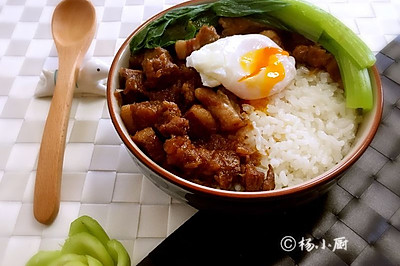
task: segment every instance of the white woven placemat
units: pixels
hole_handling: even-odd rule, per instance
[[[0,0],[0,265],[24,265],[29,258],[40,249],[58,249],[67,235],[70,223],[80,215],[87,214],[99,220],[111,237],[121,240],[130,254],[133,264],[137,263],[160,242],[195,213],[194,209],[167,196],[140,174],[112,127],[104,97],[74,98],[70,119],[64,165],[60,212],[55,222],[50,227],[36,223],[32,213],[33,191],[36,166],[41,137],[50,102],[49,98],[34,98],[34,92],[42,69],[57,69],[57,53],[51,37],[50,23],[53,10],[59,0]],[[98,30],[86,58],[97,58],[109,63],[125,38],[142,22],[156,13],[183,0],[92,0],[97,12]],[[400,33],[400,0],[313,0],[316,4],[338,17],[359,35],[376,53]]]

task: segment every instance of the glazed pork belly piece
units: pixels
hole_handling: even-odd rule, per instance
[[[174,63],[171,56],[167,50],[158,46],[157,48],[145,51],[142,63],[142,67],[146,78],[145,82],[147,87],[153,88],[159,86],[163,87],[166,84],[170,84],[176,81],[176,75],[179,71],[179,67]]]
[[[132,140],[147,154],[156,162],[159,163],[163,163],[165,160],[165,153],[163,147],[163,143],[156,134],[152,127],[148,127],[146,128],[136,132],[134,136],[132,136]]]
[[[214,90],[207,88],[199,88],[195,90],[195,95],[198,100],[207,108],[216,119],[219,123],[221,131],[235,131],[245,126],[246,124],[240,115],[235,109],[230,100],[229,97],[220,90],[216,92]]]
[[[219,39],[220,36],[218,34],[213,26],[209,26],[205,25],[201,27],[199,31],[194,38],[187,40],[178,40],[175,44],[175,49],[178,59],[184,60],[182,59],[184,59],[188,56],[194,51],[199,49],[203,46],[209,43],[211,43]]]
[[[147,99],[146,93],[146,89],[144,85],[144,74],[142,70],[135,70],[127,68],[122,67],[119,71],[120,81],[120,89],[122,90],[122,94],[125,101],[132,102],[139,102]]]
[[[299,45],[295,47],[293,51],[293,55],[298,63],[302,63],[315,68],[321,69],[325,69],[329,73],[333,81],[339,82],[341,79],[340,71],[336,61],[333,55],[329,53],[323,48],[318,45],[313,44],[311,45]]]
[[[132,136],[136,132],[148,127],[153,127],[158,130],[159,133],[165,137],[168,137],[172,135],[185,135],[187,132],[189,123],[187,119],[181,117],[181,111],[175,103],[166,101],[144,101],[146,102],[135,103],[128,105],[124,105],[121,109],[121,116],[128,130]]]
[[[240,174],[240,158],[234,151],[228,150],[210,150],[194,145],[187,136],[178,136],[167,140],[164,145],[164,149],[166,153],[167,163],[180,169],[184,176],[191,179],[195,176],[201,179],[214,179],[214,181],[219,188],[226,189],[231,189],[235,178]]]
[[[188,119],[190,127],[189,130],[189,135],[195,138],[201,138],[206,135],[210,135],[216,132],[218,128],[218,124],[210,112],[206,109],[200,105],[193,105],[185,114],[185,118]]]

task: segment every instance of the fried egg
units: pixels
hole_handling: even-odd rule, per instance
[[[212,43],[206,45],[191,54],[186,60],[186,66],[195,68],[199,72],[204,86],[211,87],[222,85],[228,90],[244,100],[254,100],[264,98],[279,92],[291,83],[296,74],[295,59],[269,38],[260,34],[249,34],[247,35],[238,35],[222,38]]]

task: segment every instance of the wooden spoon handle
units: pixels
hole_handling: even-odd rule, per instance
[[[59,69],[57,73],[57,80],[54,92],[44,130],[39,154],[34,195],[34,215],[37,220],[44,224],[51,224],[59,212],[60,198],[61,180],[65,147],[66,137],[69,118],[75,84],[77,69],[77,61],[75,57],[71,55],[67,57],[60,56]]]

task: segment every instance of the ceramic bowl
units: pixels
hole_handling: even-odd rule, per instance
[[[371,142],[379,126],[382,113],[383,101],[383,95],[379,73],[375,66],[369,69],[373,89],[374,105],[372,109],[364,115],[363,120],[358,130],[355,141],[349,153],[333,168],[317,177],[298,185],[287,188],[270,191],[254,192],[237,192],[221,190],[199,185],[178,176],[164,169],[149,158],[132,140],[120,116],[120,107],[117,99],[114,94],[119,85],[119,77],[118,72],[121,67],[128,67],[130,53],[129,44],[133,36],[138,33],[150,22],[160,17],[173,8],[201,3],[210,1],[191,1],[173,7],[158,14],[151,18],[135,30],[124,42],[118,51],[112,63],[108,77],[107,92],[107,102],[112,122],[118,134],[142,173],[159,188],[173,197],[185,202],[198,209],[202,209],[220,211],[253,213],[280,210],[293,207],[316,198],[328,190],[343,174],[364,152]]]

